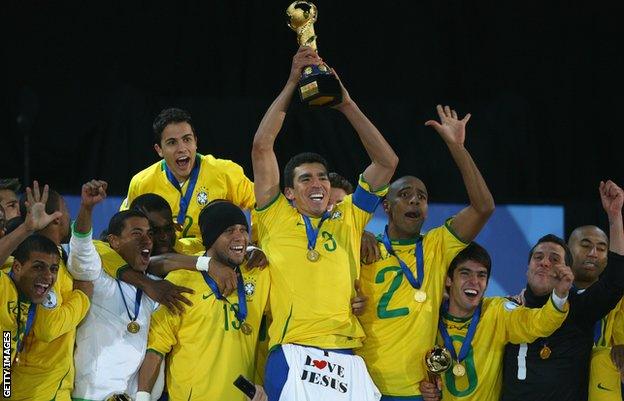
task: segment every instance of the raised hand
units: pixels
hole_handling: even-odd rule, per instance
[[[605,182],[601,181],[599,185],[599,191],[603,208],[608,215],[619,214],[621,213],[624,201],[624,191],[612,181],[609,180]]]
[[[348,91],[347,91],[335,69],[332,68],[332,71],[339,83],[341,88],[342,98],[342,102],[332,107],[339,110],[340,110],[345,107],[350,105],[354,103],[350,96]]]
[[[27,201],[26,199],[27,214],[24,221],[25,226],[28,231],[39,231],[47,226],[56,219],[62,217],[62,212],[58,211],[48,215],[45,210],[48,198],[49,188],[47,184],[44,187],[41,193],[38,182],[34,180],[33,184],[33,188],[27,187],[26,190]]]
[[[472,114],[467,114],[463,119],[459,119],[456,111],[447,106],[442,107],[441,105],[437,105],[436,109],[440,118],[440,123],[434,120],[427,120],[424,125],[433,127],[447,144],[454,144],[463,145],[465,138],[465,128]]]
[[[551,276],[554,281],[554,289],[555,293],[558,297],[563,298],[567,297],[570,290],[573,284],[574,276],[570,267],[562,263],[553,265],[551,272]]]
[[[92,208],[106,198],[107,182],[99,180],[94,179],[86,183],[82,186],[81,193],[81,206],[88,208]]]
[[[293,57],[290,75],[288,80],[292,82],[298,82],[302,74],[303,68],[310,65],[318,65],[323,64],[323,61],[315,50],[308,46],[301,46],[297,52]]]

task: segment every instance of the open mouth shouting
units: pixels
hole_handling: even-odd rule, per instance
[[[148,265],[150,260],[151,250],[147,248],[144,248],[140,250],[140,257],[142,264],[147,265]]]
[[[468,288],[463,290],[464,295],[468,297],[469,299],[473,300],[478,298],[479,292],[478,290],[470,288]]]
[[[191,158],[188,156],[181,156],[177,158],[176,157],[175,163],[178,168],[185,171],[189,169],[190,167],[191,162]]]
[[[34,292],[37,297],[43,297],[49,289],[51,285],[48,283],[41,282],[37,282],[35,283],[34,284]]]
[[[324,200],[325,196],[322,192],[314,192],[309,195],[309,199],[314,203],[316,204],[318,203],[319,205],[322,204],[323,200]]]

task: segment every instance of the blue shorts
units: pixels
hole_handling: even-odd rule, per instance
[[[277,345],[269,354],[265,365],[264,388],[269,401],[278,401],[280,397],[283,388],[288,378],[289,367],[285,358],[282,348]],[[350,349],[333,349],[329,350],[323,350],[339,353],[352,355],[353,351]],[[309,347],[313,349],[317,347]],[[422,397],[418,400],[422,401]]]

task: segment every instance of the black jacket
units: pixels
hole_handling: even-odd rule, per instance
[[[527,345],[508,344],[505,349],[503,379],[502,401],[586,401],[588,396],[588,384],[590,357],[593,345],[594,324],[614,308],[624,293],[624,256],[609,252],[607,266],[599,281],[595,283],[582,292],[571,291],[569,295],[570,311],[562,326],[549,337],[539,339]],[[526,307],[539,308],[549,301],[550,295],[536,296],[527,284],[525,295]],[[540,352],[545,344],[551,349],[551,356],[546,359],[540,358]],[[519,370],[521,377],[526,371],[524,380],[519,379]],[[526,369],[518,369],[524,362]],[[521,357],[526,351],[526,357]]]

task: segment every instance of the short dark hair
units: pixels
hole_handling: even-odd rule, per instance
[[[120,236],[125,226],[125,221],[130,218],[134,217],[138,217],[145,218],[147,221],[147,216],[141,211],[134,209],[130,209],[128,210],[120,211],[111,217],[107,230],[108,234],[113,235]]]
[[[195,135],[195,131],[190,113],[184,110],[177,108],[168,108],[161,111],[155,119],[152,126],[154,134],[154,143],[160,145],[162,137],[162,133],[167,126],[172,123],[180,123],[185,122],[190,125],[194,135]]]
[[[59,249],[53,241],[46,237],[39,234],[32,234],[19,244],[13,253],[14,258],[22,264],[28,261],[32,252],[39,252],[47,254],[52,254],[59,255]]]
[[[129,208],[138,210],[146,212],[165,212],[171,215],[172,211],[170,205],[164,198],[159,195],[152,193],[146,193],[139,196],[132,201]]]
[[[568,246],[565,241],[561,238],[553,234],[547,234],[539,239],[535,245],[531,249],[529,253],[528,259],[528,263],[530,263],[533,254],[536,248],[539,244],[547,242],[554,243],[563,247],[565,253],[564,258],[565,262],[567,266],[573,266],[573,257],[571,252]]]
[[[353,194],[353,185],[345,178],[339,174],[335,172],[331,172],[328,174],[329,178],[330,184],[332,188],[338,188],[344,190],[348,194]]]
[[[286,165],[283,172],[284,180],[284,187],[294,187],[294,169],[299,166],[306,163],[317,163],[322,164],[328,171],[328,164],[326,160],[320,155],[316,153],[308,152],[304,152],[296,155],[291,158]]]
[[[60,211],[61,200],[62,198],[60,194],[56,191],[49,187],[48,194],[48,198],[45,207],[45,212],[48,214],[52,214],[57,211]],[[26,194],[23,194],[20,198],[19,202],[20,216],[27,216],[26,198]]]
[[[21,186],[20,182],[18,178],[1,178],[0,181],[0,190],[10,190],[16,193],[20,190]]]
[[[447,276],[452,278],[455,270],[460,264],[470,260],[478,263],[482,265],[487,269],[488,279],[489,279],[491,272],[491,257],[485,248],[475,242],[471,242],[468,246],[458,253],[451,262],[447,272]]]

